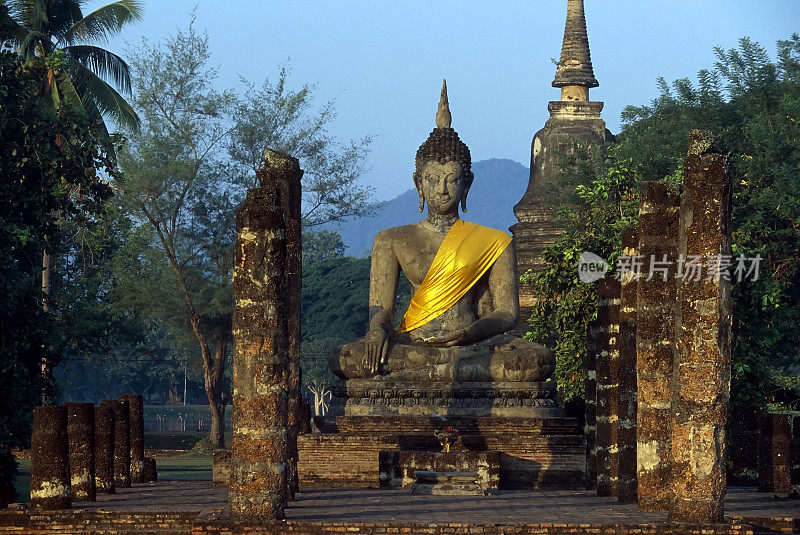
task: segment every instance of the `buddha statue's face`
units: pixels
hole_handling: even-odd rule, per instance
[[[450,160],[443,164],[432,161],[426,163],[422,170],[417,186],[431,210],[436,213],[440,214],[457,213],[458,205],[465,193],[462,167],[459,162]]]

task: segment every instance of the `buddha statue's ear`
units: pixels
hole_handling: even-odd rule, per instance
[[[461,200],[461,207],[462,211],[466,213],[467,211],[466,199],[472,184],[474,177],[473,173],[470,170],[469,175],[470,175],[466,181],[465,179],[464,187],[464,191]]]
[[[421,187],[418,181],[418,176],[416,172],[412,172],[412,178],[419,197],[419,203],[418,210],[421,214],[423,212],[425,204],[425,200],[422,191]]]

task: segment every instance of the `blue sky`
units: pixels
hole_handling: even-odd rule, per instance
[[[256,82],[276,75],[281,64],[290,59],[292,85],[315,81],[319,103],[336,96],[338,116],[328,131],[343,141],[372,134],[375,138],[363,181],[376,187],[376,200],[390,199],[411,187],[414,152],[432,128],[442,77],[447,78],[454,127],[471,149],[473,160],[508,158],[529,165],[531,137],[547,120],[547,101],[558,99],[559,91],[550,85],[556,69],[551,59],[559,57],[567,0],[487,1],[395,1],[145,0],[144,20],[129,27],[107,47],[123,55],[127,46],[136,46],[143,37],[156,42],[188,24],[191,10],[197,5],[197,27],[207,31],[213,51],[212,61],[220,68],[219,88],[237,87],[239,75]],[[603,117],[613,133],[620,131],[620,111],[627,104],[646,104],[657,95],[656,78],[693,77],[699,69],[714,66],[713,46],[735,47],[740,36],[748,36],[764,45],[774,55],[775,41],[800,31],[800,0],[585,0],[589,39],[596,78],[601,86],[591,91],[591,99],[605,102]],[[87,10],[103,4],[89,1]]]

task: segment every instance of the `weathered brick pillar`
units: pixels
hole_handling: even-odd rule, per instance
[[[790,441],[791,429],[790,416],[786,414],[763,414],[761,421],[759,447],[758,492],[767,492],[788,493],[790,485]]]
[[[116,488],[129,488],[131,484],[130,481],[130,472],[129,407],[127,401],[117,400],[103,400],[100,406],[106,406],[113,412],[114,422],[114,483]]]
[[[157,482],[157,469],[156,460],[151,457],[145,457],[143,463],[143,478],[144,482]]]
[[[111,494],[115,493],[114,473],[114,429],[115,429],[113,412],[107,404],[102,404],[95,408],[95,476],[96,492]]]
[[[67,422],[68,449],[72,497],[73,501],[96,501],[95,464],[95,408],[93,403],[66,403]]]
[[[144,453],[144,441],[143,396],[139,394],[126,394],[118,396],[120,400],[128,401],[129,407],[130,433],[130,442],[129,447],[130,453],[130,475],[131,483],[140,483],[145,481],[143,473]]]
[[[618,414],[617,395],[618,384],[616,375],[618,355],[617,342],[619,331],[620,293],[620,281],[608,278],[598,280],[598,304],[596,370],[596,438],[597,494],[601,496],[611,496],[616,494],[618,464],[617,445],[617,418]]]
[[[761,411],[761,407],[730,406],[728,417],[728,456],[730,460],[730,467],[727,474],[727,483],[731,486],[758,486],[758,468],[759,434]]]
[[[723,501],[727,491],[726,476],[726,440],[725,431],[730,393],[731,371],[731,329],[732,319],[731,282],[726,270],[710,270],[698,280],[685,275],[678,281],[678,297],[679,305],[676,359],[673,386],[671,436],[672,464],[671,480],[674,493],[669,512],[669,521],[691,523],[720,523],[724,522]],[[727,156],[716,152],[712,133],[693,130],[690,137],[689,154],[684,165],[684,188],[681,196],[678,256],[687,259],[694,258],[717,259],[717,265],[723,265],[719,259],[731,259],[731,190]]]
[[[289,496],[293,498],[299,487],[299,481],[297,469],[298,458],[297,439],[299,432],[299,413],[301,374],[300,360],[301,326],[302,245],[301,206],[302,197],[301,180],[303,173],[295,159],[289,167],[279,163],[294,159],[277,151],[267,150],[265,155],[267,166],[259,172],[258,178],[265,186],[279,190],[286,229],[286,259],[285,274],[288,291],[288,316],[287,320],[289,352],[289,395],[287,447],[288,465],[287,480]],[[277,165],[270,164],[278,161]]]
[[[669,507],[671,493],[670,472],[670,428],[673,365],[674,361],[676,292],[675,265],[677,248],[680,187],[663,182],[643,182],[640,187],[639,236],[639,253],[642,257],[641,275],[637,284],[636,329],[637,357],[637,492],[640,509],[647,511],[666,511]]]
[[[618,395],[618,406],[617,441],[618,463],[617,497],[621,503],[633,502],[637,501],[636,418],[637,411],[636,342],[636,316],[637,280],[634,273],[630,272],[621,277],[618,347],[619,356],[617,360]],[[629,228],[622,231],[622,254],[630,258],[638,256],[638,228]]]
[[[596,436],[596,389],[597,381],[596,366],[599,330],[596,319],[590,323],[587,330],[587,347],[586,368],[587,372],[584,383],[585,387],[585,430],[587,445],[586,453],[587,473],[587,489],[597,489]]]
[[[275,521],[283,519],[287,500],[287,464],[289,372],[288,293],[286,282],[286,233],[280,190],[260,181],[260,187],[248,190],[246,200],[237,214],[233,280],[236,303],[233,322],[234,346],[233,376],[234,390],[233,436],[229,500],[232,518],[253,521]],[[267,162],[269,172],[290,171],[297,168],[297,161],[288,157],[278,158],[274,152]]]
[[[800,498],[800,416],[795,415],[793,418],[792,437],[790,444],[790,482],[789,497],[795,499]]]
[[[68,454],[67,419],[66,408],[61,406],[40,406],[34,408],[33,423],[33,431],[31,439],[31,460],[30,507],[40,509],[62,509],[71,507],[71,490]]]

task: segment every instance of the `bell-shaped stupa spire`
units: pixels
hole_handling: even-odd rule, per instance
[[[585,17],[584,0],[568,0],[566,21],[561,54],[557,69],[555,78],[551,85],[561,88],[568,86],[581,86],[586,88],[597,87],[599,83],[594,76],[589,47]]]

